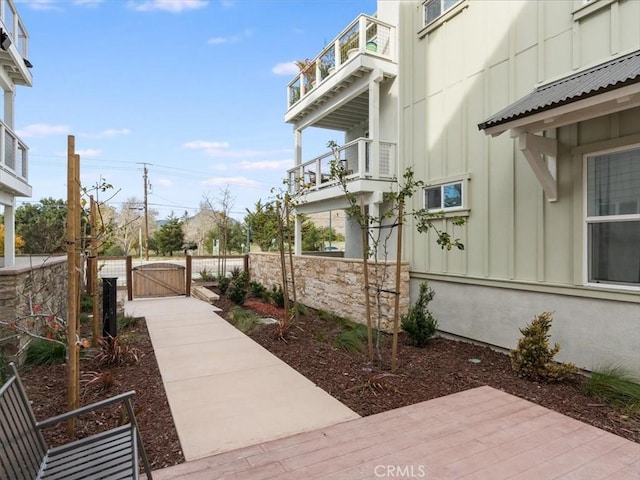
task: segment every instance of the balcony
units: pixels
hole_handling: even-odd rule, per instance
[[[360,15],[336,37],[313,59],[305,62],[306,66],[300,72],[287,86],[287,111],[284,121],[295,124],[346,131],[368,117],[368,97],[367,88],[370,76],[374,74],[389,78],[397,76],[397,67],[395,43],[395,27],[370,16]]]
[[[0,66],[12,81],[15,85],[32,86],[32,76],[28,61],[28,43],[29,37],[25,27],[12,0],[0,0],[0,25],[3,35],[1,41],[3,45],[0,49]]]
[[[16,196],[31,196],[31,187],[28,183],[28,148],[10,128],[2,122],[0,122],[0,191],[7,191]]]
[[[306,162],[289,170],[287,175],[289,191],[292,195],[304,193],[306,202],[314,202],[344,196],[342,188],[337,179],[331,175],[332,162],[345,171],[349,192],[356,194],[374,192],[384,190],[379,182],[390,182],[395,179],[396,165],[396,144],[387,142],[377,142],[367,138],[359,138],[338,148]],[[378,144],[377,155],[373,149]]]

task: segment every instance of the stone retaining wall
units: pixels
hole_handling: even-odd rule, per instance
[[[323,310],[359,323],[366,324],[366,311],[362,260],[337,258],[306,256],[294,256],[295,281],[298,301],[311,308]],[[274,285],[282,285],[282,278],[279,254],[267,253],[251,253],[249,262],[251,280],[259,282],[269,289]],[[381,297],[381,321],[382,329],[388,331],[392,330],[394,298],[393,294],[382,292]],[[407,312],[409,305],[409,263],[401,263],[400,315]],[[386,266],[386,280],[382,288],[393,292],[395,285],[395,262],[378,262],[378,276],[382,278]],[[374,301],[375,290],[371,290],[371,298],[372,318],[375,323],[376,311]],[[373,278],[375,266],[373,262],[369,262],[370,277]]]
[[[31,305],[42,305],[42,311],[53,313],[62,318],[67,319],[67,292],[68,288],[66,256],[45,258],[41,257],[22,258],[15,266],[0,268],[0,320],[9,321],[27,317],[31,313]],[[10,360],[14,360],[13,356],[24,348],[27,339],[23,339],[19,342],[15,341],[0,343],[0,349]],[[6,336],[7,330],[3,331],[0,326],[0,340]]]

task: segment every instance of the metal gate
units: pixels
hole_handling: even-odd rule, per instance
[[[186,295],[186,278],[184,266],[171,263],[153,263],[133,267],[132,271],[133,289],[133,297],[158,297]]]

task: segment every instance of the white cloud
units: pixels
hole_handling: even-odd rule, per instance
[[[94,158],[99,157],[102,152],[100,150],[94,149],[87,149],[83,150],[79,150],[74,153],[79,154],[81,158],[85,157],[86,158]]]
[[[30,9],[36,10],[61,10],[56,4],[55,6],[54,0],[28,0],[24,2]]]
[[[72,2],[76,5],[92,8],[93,7],[97,7],[101,2],[102,4],[104,0],[75,0]]]
[[[212,167],[217,171],[238,170],[254,171],[263,170],[272,170],[281,171],[289,168],[294,165],[294,161],[291,158],[286,160],[260,161],[253,162],[249,161],[241,161],[232,165],[224,164],[217,164]]]
[[[185,11],[198,9],[206,7],[208,4],[208,0],[147,0],[142,2],[138,2],[130,1],[128,4],[129,8],[138,11],[154,11],[159,10],[174,13],[179,13]]]
[[[225,8],[230,8],[234,6],[235,4],[235,0],[221,0],[221,5]]]
[[[154,180],[154,183],[157,185],[168,187],[172,186],[173,184],[173,182],[171,180],[167,179],[161,179],[163,178]]]
[[[202,184],[208,186],[221,186],[230,185],[250,187],[254,187],[260,185],[257,181],[244,177],[215,177],[202,181]]]
[[[111,138],[117,136],[128,135],[132,132],[128,129],[125,128],[121,129],[107,129],[97,133],[91,134],[84,134],[81,136],[89,138]]]
[[[69,133],[69,127],[65,125],[32,124],[20,130],[17,130],[16,133],[19,137],[25,138],[36,137],[40,137],[52,135],[61,135]]]
[[[220,45],[225,44],[236,43],[241,41],[245,38],[249,37],[253,34],[252,30],[246,29],[240,34],[229,36],[218,36],[210,38],[207,43],[213,45]]]
[[[226,149],[230,146],[228,142],[213,142],[197,140],[183,144],[183,148],[191,149],[204,150],[211,150]]]
[[[295,64],[297,63],[293,62],[280,63],[276,64],[272,69],[272,73],[279,75],[295,75],[300,72],[300,68]]]

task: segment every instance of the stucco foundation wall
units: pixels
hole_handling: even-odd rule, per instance
[[[551,341],[562,345],[557,360],[572,362],[584,369],[590,370],[607,365],[623,365],[640,378],[640,303],[616,301],[484,286],[429,280],[430,284],[437,294],[430,304],[430,309],[438,321],[441,331],[508,349],[514,348],[521,335],[519,331],[537,315],[545,311],[554,311],[551,333]],[[420,280],[412,278],[411,289],[417,291]]]
[[[0,320],[9,321],[23,318],[29,315],[31,311],[31,305],[42,305],[42,312],[50,312],[65,319],[67,315],[67,266],[66,257],[44,258],[32,258],[27,266],[24,261],[18,265],[11,267],[0,268]],[[25,339],[19,344],[15,341],[0,345],[7,355],[11,356],[25,345]],[[4,338],[4,333],[0,332],[0,338]]]
[[[312,308],[327,311],[359,323],[366,324],[366,309],[362,260],[307,256],[294,256],[295,281],[298,301]],[[269,289],[274,285],[282,285],[282,278],[279,254],[257,253],[250,255],[250,280],[259,282]],[[409,263],[401,263],[400,314],[406,313],[409,306]],[[388,331],[392,328],[394,296],[384,292],[381,297],[382,313],[381,325],[383,329]],[[387,280],[384,285],[384,289],[393,291],[395,279],[395,262],[387,264]],[[370,275],[373,275],[373,264],[369,263]],[[375,311],[372,311],[372,317],[375,321]],[[383,262],[378,270],[382,271]]]

